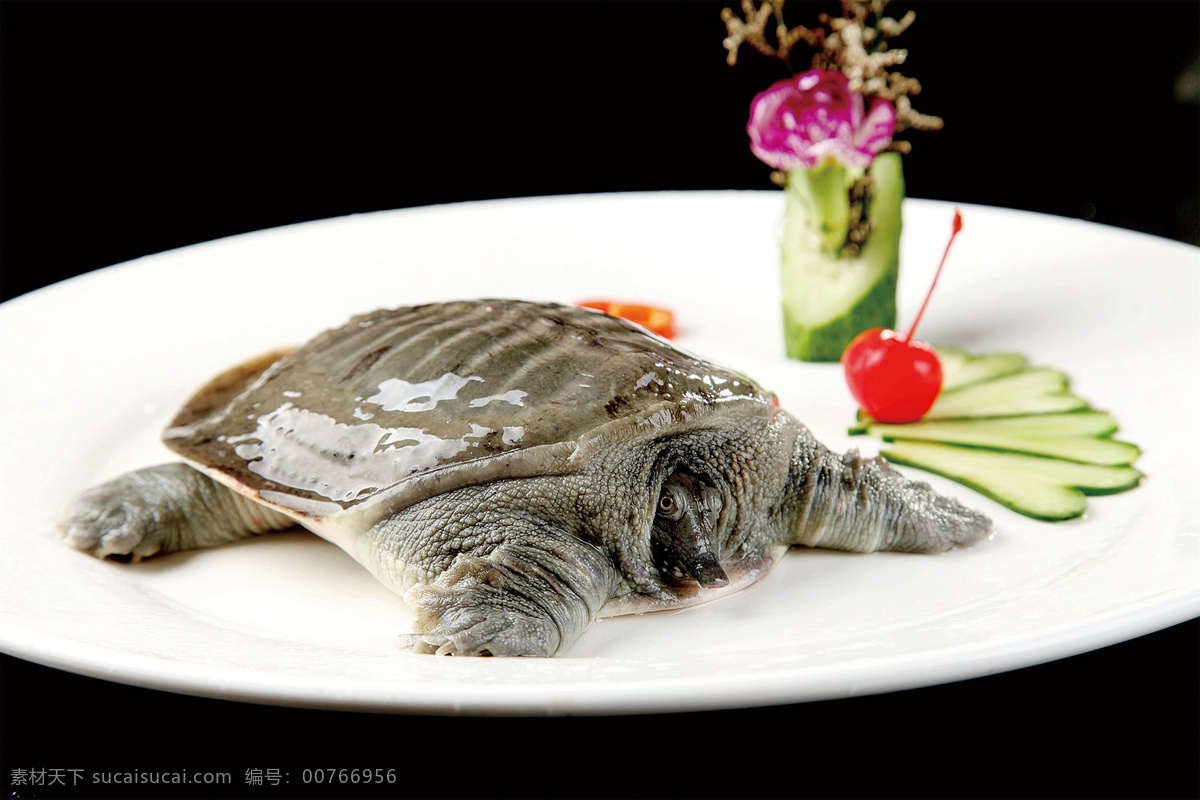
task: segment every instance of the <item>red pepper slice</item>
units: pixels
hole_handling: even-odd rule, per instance
[[[636,323],[665,338],[672,339],[677,333],[674,322],[674,316],[671,311],[659,307],[600,300],[590,300],[576,303],[581,307],[599,310],[611,315]]]

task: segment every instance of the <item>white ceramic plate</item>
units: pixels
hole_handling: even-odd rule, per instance
[[[411,656],[392,647],[411,619],[400,601],[333,546],[309,535],[286,533],[133,565],[99,562],[59,544],[52,521],[69,494],[121,472],[171,458],[156,437],[176,407],[202,380],[249,355],[296,341],[374,307],[480,295],[571,301],[594,296],[656,302],[676,309],[683,346],[757,376],[831,447],[871,446],[844,434],[855,412],[836,365],[804,365],[782,357],[775,239],[784,198],[774,191],[574,196],[465,204],[359,215],[249,234],[147,257],[49,287],[0,305],[2,592],[0,647],[21,658],[115,681],[200,695],[301,706],[441,713],[589,714],[711,709],[831,698],[922,686],[1032,665],[1144,634],[1200,614],[1200,544],[1196,399],[1200,390],[1200,251],[1193,247],[1088,223],[984,207],[962,206],[965,225],[921,329],[922,338],[978,351],[1015,350],[1070,372],[1077,392],[1118,416],[1124,438],[1144,446],[1145,485],[1127,494],[1093,499],[1086,519],[1054,525],[1029,521],[945,480],[930,482],[993,515],[999,531],[992,542],[939,556],[795,551],[761,584],[708,607],[599,621],[566,656],[553,659],[445,659]],[[906,204],[900,324],[915,314],[949,234],[953,206],[914,199]]]

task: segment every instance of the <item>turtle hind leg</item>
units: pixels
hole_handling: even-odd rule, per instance
[[[75,497],[66,508],[59,524],[67,544],[101,558],[125,561],[136,561],[153,555],[207,547],[248,537],[260,533],[293,527],[295,523],[290,518],[247,499],[181,462],[138,470],[92,488]]]

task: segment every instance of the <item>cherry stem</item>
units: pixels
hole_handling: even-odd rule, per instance
[[[904,341],[911,341],[923,316],[931,298],[953,243],[957,235],[962,229],[962,219],[961,214],[957,208],[954,215],[951,235],[936,272],[933,281],[921,307]]]

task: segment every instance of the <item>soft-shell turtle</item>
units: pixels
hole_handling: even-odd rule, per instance
[[[139,470],[83,493],[69,507],[64,524],[68,543],[99,556],[129,559],[215,544],[300,524],[343,549],[403,597],[415,615],[415,634],[401,638],[402,645],[419,652],[466,655],[551,655],[564,652],[597,616],[678,607],[741,588],[762,576],[789,546],[934,552],[980,540],[992,530],[988,518],[901,476],[880,460],[831,453],[752,379],[691,356],[626,321],[579,308],[515,301],[469,301],[385,310],[358,317],[290,352],[257,359],[217,377],[188,401],[164,434],[165,443],[187,461]]]

